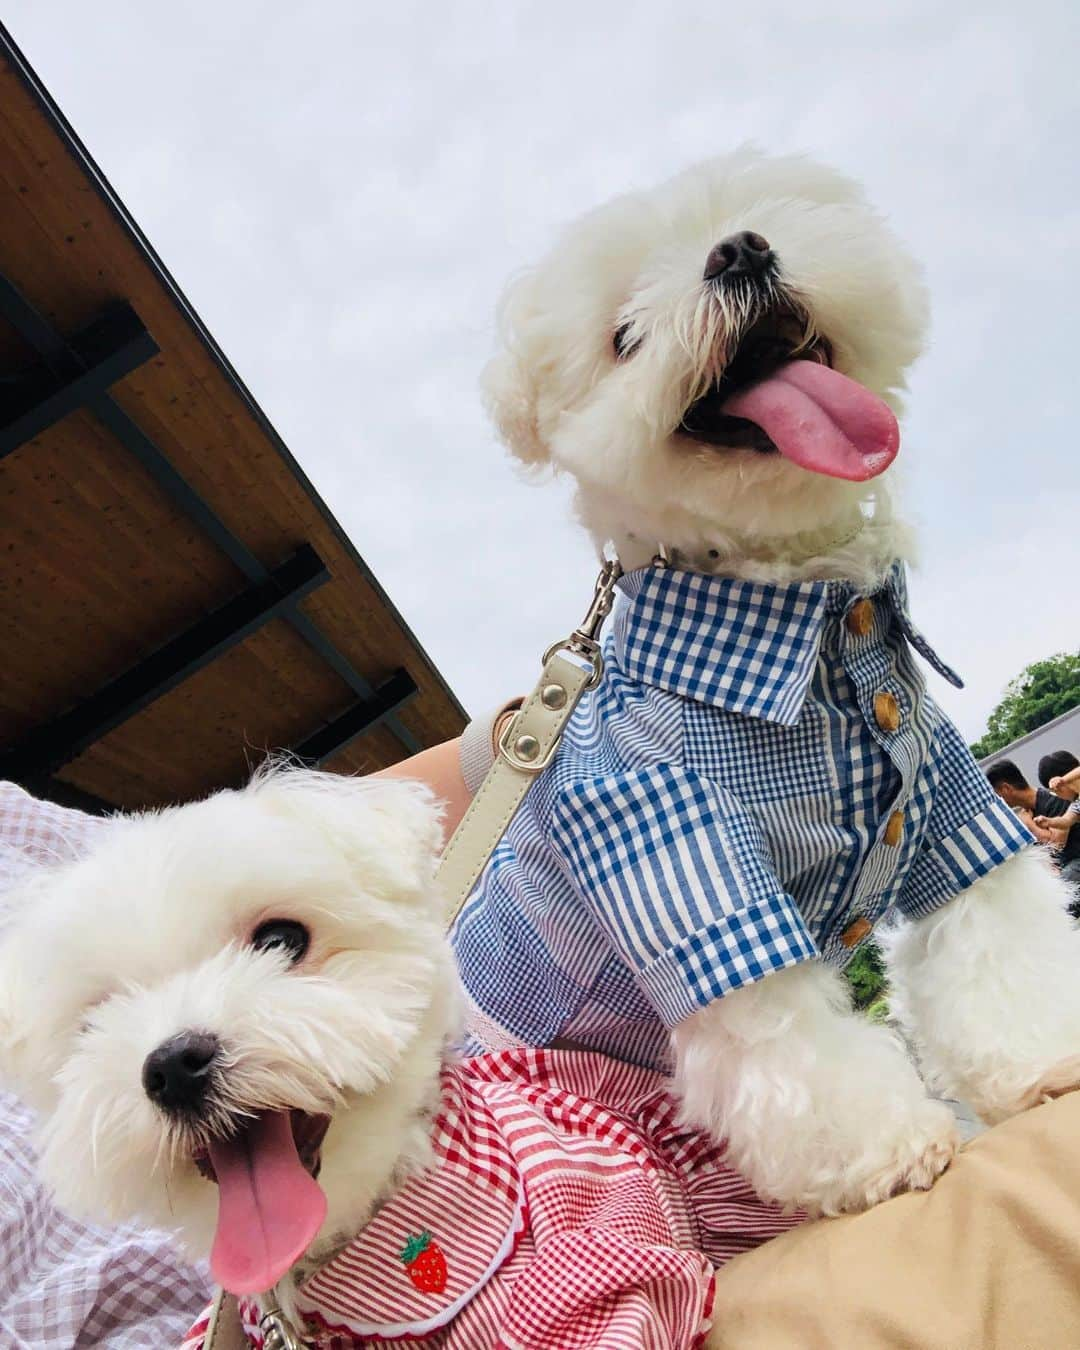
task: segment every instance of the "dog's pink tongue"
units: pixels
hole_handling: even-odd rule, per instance
[[[860,482],[880,474],[894,460],[899,448],[899,429],[894,414],[879,398],[853,380],[820,363],[798,359],[782,367],[770,377],[730,397],[723,406],[724,413],[751,421],[763,429],[783,456],[809,471]]]
[[[327,1207],[325,1194],[301,1164],[295,1145],[288,1111],[262,1114],[233,1139],[211,1143],[208,1149],[219,1187],[218,1223],[210,1260],[214,1278],[230,1293],[241,1295],[260,1293],[273,1287],[312,1243],[325,1218]]]

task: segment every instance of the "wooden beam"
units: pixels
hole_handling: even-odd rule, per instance
[[[182,509],[253,583],[264,581],[269,573],[261,562],[229,528],[154,442],[107,392],[100,392],[87,401],[88,410],[126,448],[174,503]],[[52,370],[63,376],[79,368],[77,358],[63,337],[6,276],[0,273],[0,312]],[[286,610],[283,617],[309,646],[362,699],[372,696],[373,686],[325,634],[317,624],[298,609]],[[422,748],[415,735],[393,715],[385,719],[387,727],[410,756]]]
[[[312,766],[317,767],[346,747],[354,740],[393,714],[418,693],[418,688],[411,676],[404,668],[399,668],[367,698],[360,700],[339,716],[290,751],[292,756]]]
[[[117,307],[71,341],[72,358],[68,375],[57,376],[54,362],[46,362],[5,388],[0,403],[0,459],[108,390],[115,383],[158,353],[159,347],[129,304]],[[0,287],[0,313],[7,317],[6,308],[13,295],[9,287]]]
[[[21,743],[0,754],[0,777],[21,783],[36,781],[54,774],[56,770],[216,658],[331,578],[329,571],[309,544],[303,546],[265,579],[242,592],[75,707],[29,733]]]
[[[21,784],[35,796],[62,806],[98,816],[114,814],[118,809],[115,805],[95,795],[55,777],[49,777]]]

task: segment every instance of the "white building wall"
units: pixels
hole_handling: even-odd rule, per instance
[[[1005,759],[1014,761],[1028,780],[1034,786],[1039,786],[1037,768],[1039,759],[1045,754],[1060,750],[1069,750],[1080,759],[1080,704],[1050,722],[989,756],[979,761],[981,767],[986,768],[997,761]]]

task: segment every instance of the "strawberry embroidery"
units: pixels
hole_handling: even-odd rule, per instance
[[[441,1293],[445,1289],[448,1275],[446,1260],[442,1250],[426,1230],[416,1235],[410,1235],[399,1255],[415,1288],[422,1292]]]

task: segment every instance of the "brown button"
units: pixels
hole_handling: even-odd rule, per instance
[[[871,631],[874,621],[874,608],[872,602],[866,598],[862,598],[855,603],[848,612],[845,622],[850,633],[857,636],[864,636]]]
[[[887,822],[883,837],[884,843],[891,847],[897,847],[903,838],[904,820],[904,812],[899,810],[892,813]]]
[[[873,705],[875,718],[880,729],[887,732],[894,732],[899,728],[901,719],[899,705],[894,695],[887,691],[880,691],[874,695]]]
[[[860,916],[851,923],[844,931],[841,936],[840,941],[845,948],[849,949],[855,946],[871,933],[873,926],[872,922],[864,916]]]

